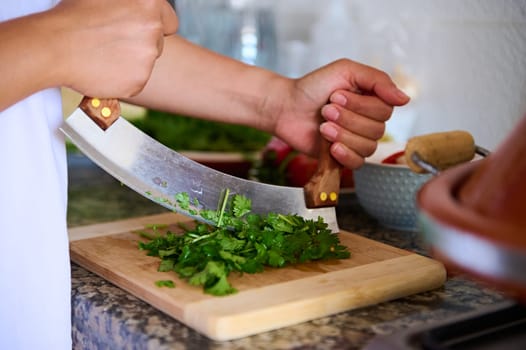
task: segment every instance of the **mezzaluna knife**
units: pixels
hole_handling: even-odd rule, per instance
[[[339,232],[336,216],[335,206],[338,200],[340,185],[340,166],[329,153],[330,143],[324,141],[323,148],[318,163],[318,170],[304,188],[272,185],[244,179],[220,172],[196,162],[165,146],[144,133],[121,116],[119,100],[84,97],[77,108],[64,122],[60,129],[84,154],[104,170],[122,183],[149,199],[169,209],[201,221],[207,221],[195,213],[196,209],[216,209],[226,189],[232,194],[241,194],[252,200],[252,212],[259,214],[265,214],[271,212],[286,214],[296,214],[308,219],[316,220],[321,216],[333,232]],[[174,196],[180,193],[187,193],[192,200],[198,200],[199,208],[180,208]]]

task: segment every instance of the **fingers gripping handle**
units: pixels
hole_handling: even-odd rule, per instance
[[[324,139],[321,146],[320,154],[317,171],[304,187],[305,198],[307,207],[312,208],[324,207],[337,205],[339,197],[341,176],[341,165],[331,156],[330,151],[331,143]]]
[[[85,96],[79,104],[79,108],[85,113],[96,123],[104,130],[110,127],[119,117],[121,113],[119,100],[115,99],[103,99],[93,98]]]

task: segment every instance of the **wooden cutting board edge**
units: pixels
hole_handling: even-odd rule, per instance
[[[293,281],[278,283],[236,294],[236,299],[212,297],[189,304],[182,311],[167,304],[149,292],[145,292],[109,269],[94,268],[82,255],[71,251],[72,261],[110,281],[125,290],[210,338],[219,341],[227,341],[304,322],[314,319],[438,288],[446,281],[446,270],[441,263],[429,258],[378,242],[371,242],[405,253],[397,257],[353,268],[351,274],[348,270],[332,271],[330,281],[324,274]],[[138,230],[154,223],[157,225],[170,224],[181,221],[188,221],[189,218],[170,212],[113,222],[69,228],[70,241],[74,241]],[[241,302],[250,306],[241,312],[234,311]],[[304,291],[300,300],[293,291],[299,289]],[[409,268],[400,270],[402,265]],[[288,317],[278,317],[285,313]]]

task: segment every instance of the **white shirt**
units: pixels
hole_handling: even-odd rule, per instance
[[[50,89],[33,95],[0,113],[0,244],[2,248],[0,255],[0,349],[20,350],[52,350],[71,349],[71,284],[66,219],[67,197],[67,167],[63,136],[58,129],[62,119],[60,89]],[[53,0],[0,0],[0,21],[50,8],[57,1]],[[0,85],[0,90],[7,88]]]

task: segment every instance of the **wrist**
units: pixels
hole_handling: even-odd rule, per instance
[[[285,105],[290,98],[291,85],[295,83],[292,79],[273,73],[272,72],[262,86],[262,90],[260,94],[261,98],[258,108],[259,124],[258,128],[268,133],[275,134],[279,118],[285,109]]]
[[[81,45],[79,40],[75,38],[75,30],[71,30],[76,27],[75,20],[62,11],[57,9],[53,9],[43,14],[42,22],[42,31],[39,36],[39,40],[44,46],[46,51],[46,55],[43,59],[49,62],[45,65],[48,69],[48,80],[52,86],[59,86],[72,87],[75,80],[75,45]]]

